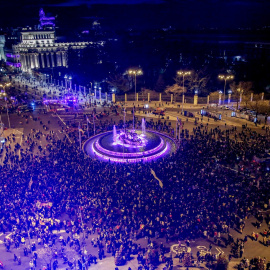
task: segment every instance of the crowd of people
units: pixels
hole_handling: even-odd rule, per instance
[[[9,252],[22,245],[26,246],[25,254],[30,252],[35,254],[30,267],[45,256],[41,251],[50,248],[52,264],[48,263],[47,268],[57,269],[60,254],[67,266],[72,268],[76,262],[68,254],[72,252],[78,254],[77,261],[80,269],[85,269],[110,254],[114,255],[116,267],[130,260],[131,256],[136,255],[141,269],[153,269],[158,263],[166,263],[167,269],[172,269],[172,258],[165,256],[166,250],[163,245],[156,245],[155,239],[165,238],[167,242],[181,240],[193,240],[198,237],[213,238],[216,243],[221,243],[226,246],[233,242],[243,255],[242,242],[231,240],[230,229],[243,230],[246,220],[252,215],[259,215],[259,209],[270,209],[269,178],[269,164],[255,162],[253,157],[258,157],[270,148],[270,134],[268,130],[258,133],[247,128],[240,129],[230,128],[223,130],[219,127],[213,128],[202,124],[191,131],[183,129],[181,143],[179,149],[169,157],[149,163],[121,164],[101,161],[87,157],[79,148],[78,132],[65,133],[64,138],[60,139],[51,131],[46,137],[48,144],[43,148],[35,143],[44,132],[34,129],[30,135],[25,135],[22,146],[18,144],[12,149],[13,136],[9,137],[0,171],[0,232],[12,232],[11,236],[5,239],[5,245]],[[91,245],[98,249],[98,256],[90,255],[83,241],[77,239],[78,234],[91,239]],[[170,133],[171,129],[166,123],[146,122],[147,127]],[[136,241],[141,238],[148,238],[148,247],[141,247]],[[65,229],[66,237],[59,238],[52,231]],[[163,189],[152,176],[151,168],[163,182]],[[111,121],[109,127],[124,124]],[[270,217],[267,221],[269,226]],[[31,242],[27,243],[29,237]]]

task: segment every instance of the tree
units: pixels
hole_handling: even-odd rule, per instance
[[[122,92],[128,92],[130,90],[129,87],[129,83],[128,79],[127,79],[121,74],[117,74],[110,76],[110,77],[108,81],[109,84],[117,89]]]
[[[268,101],[266,101],[262,100],[262,98],[260,94],[257,94],[253,96],[253,101],[249,101],[247,107],[255,111],[256,112],[256,116],[257,118],[258,114],[264,114],[268,116],[270,113],[270,106]]]
[[[176,78],[174,78],[175,82],[180,86],[183,86],[183,79],[188,82],[185,84],[186,88],[186,92],[193,93],[196,91],[203,92],[207,92],[207,88],[206,87],[208,82],[210,78],[210,76],[206,73],[206,69],[205,68],[197,71],[193,69],[190,73],[190,75],[184,76],[177,74]]]
[[[159,92],[163,92],[165,87],[165,82],[163,73],[160,73],[154,89],[155,91]]]
[[[210,96],[210,100],[214,102],[212,103],[217,103],[218,105],[219,101],[219,97],[220,95],[219,91],[214,91],[216,92],[212,92],[208,95]]]
[[[238,83],[234,82],[230,84],[230,88],[232,91],[232,97],[237,103],[237,109],[239,108],[239,104],[241,96],[250,96],[253,85],[253,83],[248,81],[248,82],[241,81]]]
[[[173,94],[174,96],[175,101],[176,101],[176,97],[186,92],[186,89],[182,89],[184,88],[180,86],[176,83],[171,86],[167,86],[165,90],[165,93],[169,94]]]

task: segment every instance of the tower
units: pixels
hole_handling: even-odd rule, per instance
[[[42,8],[41,8],[39,12],[39,18],[40,16],[39,22],[40,20],[40,26],[39,24],[40,29],[44,29],[48,27],[50,28],[54,28],[55,27],[55,23],[53,22],[55,19],[55,17],[46,17],[45,13]]]

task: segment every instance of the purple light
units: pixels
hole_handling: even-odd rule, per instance
[[[99,143],[100,138],[105,136],[107,134],[112,132],[110,131],[91,137],[84,145],[84,149],[90,156],[95,157],[104,161],[107,161],[124,163],[145,162],[154,160],[168,154],[172,151],[172,145],[176,145],[175,141],[167,135],[163,134],[153,131],[148,131],[148,132],[157,134],[161,138],[161,143],[156,147],[147,151],[134,153],[124,153],[111,151],[102,147]],[[166,143],[162,137],[166,137],[170,140],[168,141]],[[90,148],[86,147],[90,142]],[[168,142],[171,141],[172,143]],[[88,149],[88,151],[85,150]]]
[[[21,67],[21,63],[17,63],[9,62],[7,61],[6,63],[8,66]]]
[[[121,145],[128,148],[139,148],[146,145],[147,141],[144,137],[144,134],[138,135],[136,136],[140,139],[141,143],[135,144],[129,144],[123,143],[125,142],[121,140],[121,136],[125,135],[125,132],[123,131],[121,131],[120,134],[116,134],[115,138],[114,136],[114,141],[113,145]]]
[[[13,58],[19,58],[19,55],[15,54],[16,55],[9,53],[8,54],[7,52],[6,57]]]
[[[148,156],[149,157],[135,158],[130,159],[126,158],[117,158],[104,155],[94,150],[93,145],[92,143],[92,150],[96,156],[100,157],[102,159],[107,161],[109,160],[115,162],[123,163],[127,163],[129,162],[131,163],[145,161],[150,161],[162,156],[166,153],[169,148],[167,143],[166,142],[166,147],[160,152],[154,155]]]
[[[124,153],[116,152],[105,149],[99,145],[99,140],[98,140],[94,143],[96,148],[97,149],[105,154],[107,154],[113,156],[126,157],[133,158],[148,155],[158,152],[159,150],[163,148],[164,144],[164,141],[161,137],[161,142],[157,147],[147,151],[134,153]]]

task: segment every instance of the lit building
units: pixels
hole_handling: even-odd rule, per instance
[[[23,29],[20,33],[20,42],[12,46],[13,51],[13,55],[19,56],[19,61],[21,65],[21,70],[24,72],[29,72],[33,69],[45,68],[64,67],[68,67],[68,49],[78,50],[83,49],[90,45],[94,44],[94,42],[89,41],[87,42],[56,42],[57,39],[55,35],[54,25],[53,21],[55,17],[46,17],[44,12],[41,8],[39,15],[40,15],[40,24],[38,30],[32,30],[31,28]],[[104,42],[100,41],[95,43],[96,45],[101,45],[102,46]]]
[[[5,37],[4,35],[0,35],[0,60],[4,60],[5,62],[6,58],[4,52],[5,41]]]

